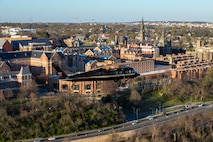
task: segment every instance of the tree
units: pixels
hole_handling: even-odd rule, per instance
[[[201,87],[203,88],[203,92],[201,92],[201,95],[205,95],[212,96],[213,94],[213,88],[212,90],[213,86],[213,69],[211,69],[207,74],[201,81]],[[206,94],[205,92],[206,90]]]
[[[139,106],[141,102],[141,96],[138,92],[138,90],[137,92],[134,88],[133,90],[131,90],[130,98],[129,98],[131,103],[135,106]]]

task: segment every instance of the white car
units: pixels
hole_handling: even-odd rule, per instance
[[[150,116],[150,115],[146,117],[146,119],[151,120],[153,120],[153,116]]]
[[[203,105],[204,104],[200,104],[199,106],[198,104],[198,107],[202,107]]]
[[[49,137],[48,140],[51,141],[55,140],[56,139],[53,135],[52,137]]]
[[[134,124],[138,123],[138,120],[134,120],[133,122],[132,120],[132,125],[136,125]]]

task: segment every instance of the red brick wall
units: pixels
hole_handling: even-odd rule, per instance
[[[2,48],[3,48],[3,52],[7,52],[12,51],[12,45],[7,41],[6,41]]]

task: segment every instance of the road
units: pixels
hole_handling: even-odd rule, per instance
[[[211,103],[207,103],[209,104],[201,105],[194,105],[183,110],[174,111],[165,115],[160,115],[151,117],[149,118],[150,119],[146,118],[135,120],[114,126],[114,127],[103,128],[103,129],[87,131],[78,133],[74,133],[66,135],[63,135],[55,137],[57,139],[53,140],[59,142],[64,141],[68,141],[81,139],[86,138],[94,137],[102,135],[110,134],[114,132],[118,132],[116,133],[134,130],[140,130],[141,133],[145,133],[149,131],[149,130],[153,124],[160,124],[166,122],[173,121],[183,116],[189,116],[193,114],[199,113],[203,113],[208,112],[213,110],[213,104]],[[47,138],[42,138],[39,140],[44,141],[48,141]],[[28,141],[34,141],[32,140],[25,140]]]
[[[193,105],[183,110],[179,110],[168,113],[165,115],[157,115],[144,118],[132,121],[117,125],[113,127],[109,127],[101,129],[88,131],[78,133],[74,133],[65,135],[56,136],[54,142],[68,141],[81,139],[94,137],[102,135],[112,134],[114,132],[118,132],[116,133],[134,130],[140,130],[140,133],[145,133],[150,129],[153,124],[160,124],[166,122],[174,121],[183,116],[189,116],[196,113],[205,113],[213,110],[213,103],[211,102],[212,103],[207,103],[203,105]],[[48,141],[48,138],[41,138],[38,140],[43,141]],[[31,142],[35,140],[36,139],[32,140],[25,140],[25,142]]]

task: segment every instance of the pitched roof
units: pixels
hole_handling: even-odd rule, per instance
[[[5,62],[1,61],[0,62],[0,67],[2,67]]]
[[[65,47],[56,47],[55,50],[58,51],[62,51],[62,52],[67,48]]]
[[[17,59],[20,58],[27,58],[31,57],[31,52],[29,51],[25,51],[27,52],[0,52],[0,57],[2,60],[3,61],[9,60],[17,58]]]
[[[34,39],[30,40],[17,40],[11,41],[11,44],[13,48],[13,50],[18,50],[19,49],[19,45],[26,46],[30,44],[28,43],[45,43],[45,45],[48,45],[46,46],[51,45],[52,45],[50,41],[50,39]]]
[[[97,51],[99,50],[92,50],[92,51],[94,54],[99,52]]]
[[[100,50],[104,51],[108,51],[113,50],[108,46],[103,46],[99,48],[101,49]]]
[[[85,60],[84,62],[85,64],[90,63],[91,64],[96,60]]]
[[[38,58],[40,58],[42,56],[43,52],[41,51],[32,51],[31,53],[31,57]]]
[[[62,59],[65,58],[63,54],[60,52],[54,53],[56,52],[47,51],[49,52],[42,51],[36,50],[38,51],[33,51],[17,52],[0,52],[0,57],[2,60],[3,61],[14,59],[25,58],[40,58],[42,56],[43,52],[47,57],[49,60],[54,54],[58,54]]]
[[[103,59],[110,59],[111,57],[112,56],[104,55],[101,55],[97,56],[98,58]]]
[[[23,75],[26,74],[31,74],[31,73],[28,66],[23,66],[25,67],[22,66],[20,70],[19,74]]]
[[[0,39],[0,47],[1,47],[5,44],[6,40]]]

